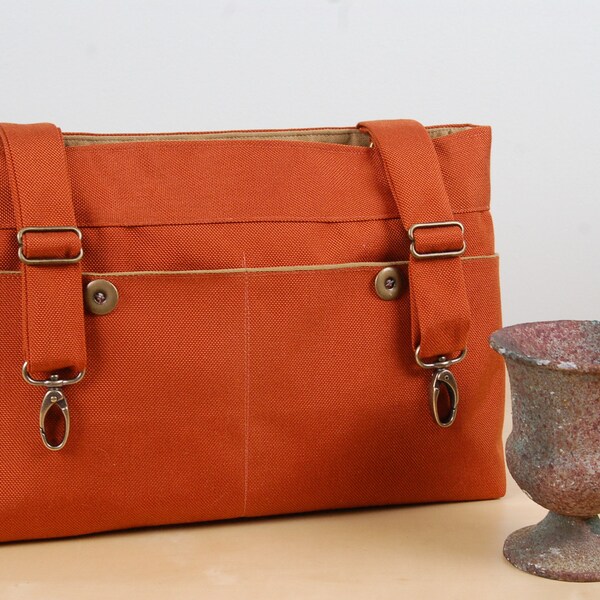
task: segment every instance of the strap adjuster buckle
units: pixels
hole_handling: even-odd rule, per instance
[[[417,251],[415,244],[415,239],[414,234],[416,230],[420,229],[442,227],[459,227],[463,236],[465,230],[464,225],[458,221],[446,221],[444,222],[438,222],[418,223],[411,226],[408,231],[408,236],[411,243],[410,246],[410,251],[413,257],[417,259],[444,258],[458,257],[464,254],[466,249],[466,243],[463,238],[463,243],[460,249],[435,252],[422,253]]]
[[[17,234],[18,250],[18,257],[21,262],[28,265],[47,265],[72,264],[80,262],[83,256],[83,249],[82,247],[76,257],[72,257],[56,258],[52,257],[30,258],[26,256],[23,250],[24,239],[24,235],[28,233],[70,232],[76,234],[80,242],[82,239],[82,232],[77,227],[65,226],[57,226],[55,227],[26,227],[19,230]]]

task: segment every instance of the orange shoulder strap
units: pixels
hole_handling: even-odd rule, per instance
[[[63,139],[60,130],[51,124],[41,123],[28,125],[0,124],[0,138],[6,157],[8,175],[16,223],[22,274],[22,312],[24,352],[29,374],[43,378],[63,370],[69,370],[71,375],[84,372],[86,363],[81,260],[82,254],[81,233],[76,226]]]
[[[359,123],[358,127],[369,134],[381,158],[388,183],[397,206],[401,220],[411,242],[411,253],[409,259],[409,280],[413,346],[421,358],[437,360],[440,356],[451,357],[461,353],[466,347],[470,321],[470,312],[461,260],[465,247],[463,225],[454,219],[435,149],[427,130],[418,122],[411,120],[385,120]]]

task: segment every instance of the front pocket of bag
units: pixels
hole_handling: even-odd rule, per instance
[[[71,415],[71,433],[66,447],[57,453],[43,447],[38,426],[43,390],[24,384],[20,374],[22,359],[19,310],[20,280],[19,273],[0,276],[0,288],[6,311],[0,326],[0,335],[4,348],[0,377],[11,392],[11,402],[5,403],[0,428],[3,451],[0,460],[0,540],[53,537],[140,526],[237,517],[243,511],[244,467],[244,279],[240,276],[151,274],[84,276],[84,284],[99,277],[111,281],[119,292],[119,304],[109,315],[86,314],[87,373],[81,383],[65,389]]]
[[[398,264],[403,290],[396,300],[384,301],[376,295],[374,281],[382,265],[250,274],[247,279],[247,345],[249,378],[246,384],[246,514],[271,514],[344,507],[497,497],[504,493],[504,470],[500,434],[502,426],[504,394],[503,366],[487,345],[488,334],[500,325],[498,266],[497,256],[463,260],[472,316],[468,358],[454,369],[462,395],[456,424],[447,430],[439,427],[431,418],[429,388],[431,373],[415,365],[410,332],[410,306],[406,264]]]
[[[456,424],[447,431],[435,426],[428,411],[428,374],[415,365],[410,340],[410,314],[406,264],[398,264],[403,290],[398,299],[384,302],[375,294],[374,279],[384,264],[323,266],[180,273],[145,273],[86,275],[83,284],[101,277],[115,284],[120,296],[118,307],[110,315],[85,315],[89,370],[84,380],[66,391],[72,415],[71,436],[65,450],[50,453],[42,445],[37,424],[42,393],[22,382],[18,273],[0,276],[6,318],[0,323],[0,334],[5,350],[0,374],[14,396],[6,405],[0,431],[5,448],[0,485],[1,540],[68,535],[128,527],[377,504],[493,497],[502,493],[500,430],[502,403],[498,401],[501,369],[487,345],[487,335],[499,322],[497,258],[464,260],[473,316],[472,338],[468,359],[454,369],[463,395]]]

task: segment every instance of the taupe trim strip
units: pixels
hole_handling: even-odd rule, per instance
[[[64,134],[64,141],[66,146],[81,146],[86,145],[143,142],[170,141],[244,140],[283,140],[332,143],[354,146],[369,146],[371,141],[369,136],[355,128],[332,128],[330,129],[270,130],[254,131],[237,131],[186,133],[128,134],[102,134],[68,133]],[[432,139],[452,134],[473,127],[468,125],[456,126],[428,127],[427,131]]]
[[[194,270],[172,271],[151,271],[111,272],[84,272],[83,276],[94,277],[146,276],[153,275],[193,275],[268,272],[320,271],[325,270],[348,269],[407,265],[409,261],[391,261],[389,262],[360,262],[314,265],[305,265],[239,268]],[[462,257],[461,260],[467,261],[499,258],[497,253],[492,255]],[[21,271],[0,271],[0,275],[19,275]]]

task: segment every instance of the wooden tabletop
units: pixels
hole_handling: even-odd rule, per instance
[[[542,579],[521,572],[503,560],[502,547],[505,537],[515,529],[541,520],[546,511],[527,499],[511,480],[506,498],[493,501],[356,510],[159,528],[95,535],[71,539],[0,545],[0,600],[70,600],[198,599],[323,600],[437,599],[455,600],[483,599],[539,600],[600,599],[600,583],[586,584],[565,583]]]

